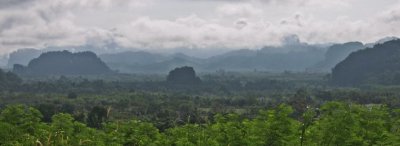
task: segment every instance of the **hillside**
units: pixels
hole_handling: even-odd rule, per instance
[[[120,72],[127,73],[140,72],[139,69],[142,66],[147,66],[147,65],[156,63],[162,61],[166,60],[166,57],[162,55],[158,54],[148,53],[150,52],[138,51],[139,52],[125,51],[127,52],[123,52],[111,54],[103,54],[99,55],[99,56],[109,67],[119,71]]]
[[[21,85],[22,79],[20,78],[15,74],[11,72],[6,72],[1,69],[0,70],[0,91],[16,89],[16,86],[17,88],[20,83]]]
[[[323,59],[324,49],[315,46],[304,44],[299,45],[288,46],[272,47],[265,47],[259,50],[254,50],[244,49],[230,52],[220,55],[209,58],[205,67],[209,70],[214,70],[223,69],[233,71],[251,71],[255,69],[273,72],[294,71],[304,71],[308,67],[313,65]],[[286,50],[292,50],[290,51],[285,51]]]
[[[193,67],[184,66],[184,67],[175,68],[174,70],[170,71],[167,77],[167,82],[175,84],[180,84],[191,85],[199,83],[201,81],[199,77],[197,77],[194,69],[193,68]]]
[[[257,50],[243,49],[230,51],[220,55],[216,55],[208,58],[203,59],[186,55],[182,53],[176,53],[171,55],[151,53],[141,51],[139,52],[125,52],[113,54],[104,54],[99,56],[113,69],[118,70],[123,73],[166,73],[170,70],[178,66],[192,66],[201,72],[214,72],[218,70],[236,71],[243,72],[257,70],[269,71],[272,72],[295,71],[303,71],[307,68],[323,60],[323,56],[325,52],[325,48],[319,47],[312,45],[298,43],[298,44],[273,47],[266,47]]]
[[[57,46],[49,46],[42,48],[22,48],[17,50],[10,53],[8,58],[7,65],[8,68],[12,68],[14,64],[19,64],[24,66],[28,65],[29,61],[40,56],[42,53],[47,52],[61,51],[65,50],[73,52],[83,52],[88,51],[93,52],[97,54],[102,54],[110,52],[114,52],[115,49],[126,49],[111,43],[104,46],[82,45],[77,45]]]
[[[349,42],[347,43],[341,44],[337,44],[330,46],[325,54],[325,58],[323,61],[319,62],[314,66],[309,69],[310,70],[314,72],[330,72],[335,65],[342,61],[351,53],[364,48],[366,47],[360,42]]]
[[[97,57],[97,55],[92,52],[84,52],[72,53],[68,51],[56,51],[54,52],[49,52],[41,54],[38,58],[31,60],[27,66],[19,65],[18,64],[14,65],[13,72],[18,74],[29,75],[89,75],[108,74],[113,73],[108,67],[102,60]]]
[[[364,49],[350,54],[345,60],[336,65],[332,71],[332,81],[339,85],[354,85],[367,83],[390,84],[400,84],[400,40],[393,40],[382,44],[378,44],[371,48]]]

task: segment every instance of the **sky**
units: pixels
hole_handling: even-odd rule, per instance
[[[281,45],[289,37],[297,36],[301,41],[314,44],[333,43],[341,43],[351,41],[361,41],[365,43],[373,42],[387,36],[400,36],[400,0],[0,0],[0,54],[8,53],[20,48],[43,48],[49,46],[69,46],[90,45],[102,47],[112,44],[124,48],[129,48],[145,50],[171,50],[176,48],[209,50],[222,49],[256,49],[266,46],[274,46]]]

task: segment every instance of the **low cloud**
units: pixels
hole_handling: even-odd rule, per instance
[[[282,12],[277,19],[271,19],[271,11],[265,8],[262,4],[293,5],[287,8],[295,6],[348,7],[348,1],[341,0],[335,1],[301,0],[297,1],[291,0],[235,0],[235,2],[219,0],[220,3],[211,9],[203,10],[213,14],[209,16],[203,16],[197,12],[186,16],[177,16],[173,18],[154,17],[149,16],[145,13],[138,11],[128,15],[135,15],[135,17],[129,17],[127,23],[108,22],[114,26],[109,28],[95,26],[87,26],[79,24],[76,19],[80,17],[80,11],[101,11],[112,14],[122,8],[133,9],[147,8],[157,13],[158,9],[150,6],[161,2],[156,0],[101,0],[97,1],[87,0],[31,0],[19,0],[15,1],[0,1],[1,6],[0,15],[0,53],[5,53],[20,48],[33,47],[40,48],[46,46],[62,46],[81,45],[104,46],[112,44],[127,48],[158,50],[162,49],[166,50],[179,48],[200,49],[237,49],[246,48],[255,49],[270,45],[277,45],[304,42],[315,43],[341,42],[362,40],[361,41],[370,42],[386,36],[400,36],[400,29],[396,26],[400,25],[400,4],[394,5],[389,9],[377,14],[372,14],[364,18],[356,19],[345,16],[338,16],[334,19],[326,20],[316,17],[304,8],[295,13]],[[196,0],[186,0],[187,3]],[[285,8],[284,5],[277,8]],[[30,6],[26,7],[28,2]],[[93,19],[89,17],[85,19]]]
[[[249,17],[260,16],[263,12],[261,9],[257,8],[250,4],[225,4],[227,5],[222,5],[222,6],[217,8],[217,10],[216,10],[218,14],[222,15],[222,17]]]
[[[0,9],[9,9],[17,7],[24,6],[31,3],[35,2],[37,0],[1,0],[0,3]]]

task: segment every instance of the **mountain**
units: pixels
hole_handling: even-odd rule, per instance
[[[15,51],[10,53],[9,56],[7,66],[8,68],[12,68],[14,64],[27,65],[28,65],[29,61],[35,58],[39,57],[39,55],[45,52],[49,52],[60,51],[65,50],[73,52],[80,52],[89,51],[97,53],[115,52],[117,50],[122,49],[126,49],[128,48],[123,48],[113,43],[108,43],[108,44],[101,46],[88,45],[74,46],[50,46],[43,48],[37,49],[31,48],[27,48],[19,49]]]
[[[307,70],[314,72],[331,72],[332,68],[337,64],[342,61],[351,53],[362,49],[366,47],[360,42],[347,42],[349,43],[339,44],[335,44],[329,47],[327,51],[324,56],[325,56],[324,60],[320,62],[317,63],[317,64]]]
[[[7,65],[8,68],[12,68],[14,64],[28,65],[29,61],[39,56],[43,51],[31,48],[26,48],[24,49],[20,49],[9,54],[9,57]]]
[[[6,54],[2,54],[4,55],[0,55],[0,68],[6,68],[7,66],[8,59],[8,55]]]
[[[130,73],[141,72],[141,71],[138,67],[146,66],[150,64],[153,64],[167,60],[167,57],[160,54],[155,54],[142,51],[135,52],[127,51],[125,52],[110,54],[103,54],[99,55],[100,58],[113,69],[120,71],[118,72]]]
[[[179,66],[191,66],[202,72],[213,72],[221,69],[231,71],[253,71],[254,69],[275,72],[282,72],[287,70],[292,71],[303,71],[308,67],[315,64],[323,59],[323,54],[326,52],[324,48],[306,44],[299,44],[295,45],[288,45],[277,47],[264,47],[263,49],[257,50],[244,49],[231,51],[223,54],[203,59],[198,58],[186,55],[182,53],[177,53],[170,55],[142,52],[127,52],[111,54],[104,54],[99,56],[113,69],[126,73],[168,73],[169,70]]]
[[[22,83],[22,79],[17,76],[17,75],[13,73],[8,71],[9,72],[3,71],[1,68],[0,71],[0,91],[3,91],[9,89],[15,89],[17,87]]]
[[[142,66],[142,69],[147,71],[160,72],[166,73],[170,70],[175,68],[179,66],[192,66],[197,68],[201,68],[202,64],[204,61],[201,59],[196,58],[194,57],[188,56],[182,53],[177,53],[169,56],[167,56],[167,59],[163,61],[155,63],[149,64],[146,66]]]
[[[400,38],[393,36],[389,36],[391,37],[386,37],[382,38],[377,41],[376,41],[373,43],[369,43],[364,46],[368,47],[372,47],[377,44],[382,44],[386,42],[394,40],[398,40]]]
[[[149,52],[140,51],[136,52],[126,51],[127,52],[123,52],[112,54],[102,54],[98,56],[104,61],[111,64],[122,64],[126,63],[137,64],[144,64],[155,63],[161,61],[166,60],[166,57],[162,55],[158,54],[149,53]]]
[[[39,57],[32,60],[29,63],[26,67],[18,64],[14,65],[13,72],[24,75],[34,75],[38,76],[53,75],[94,75],[107,74],[111,74],[112,72],[108,67],[95,53],[87,51],[85,52],[72,53],[68,51],[56,51],[52,52],[47,52],[40,55]]]
[[[248,71],[259,70],[275,72],[292,71],[305,71],[306,68],[313,65],[322,60],[326,50],[326,46],[316,45],[310,45],[301,41],[295,34],[282,39],[283,46],[269,46],[256,50],[245,49],[229,51],[229,49],[197,49],[179,48],[170,50],[158,51],[164,53],[151,53],[143,51],[125,51],[128,50],[137,50],[130,48],[123,48],[111,42],[96,46],[92,45],[53,47],[48,47],[38,50],[32,49],[31,52],[22,50],[14,52],[10,55],[9,66],[16,64],[27,65],[30,60],[39,56],[40,53],[58,50],[68,50],[74,52],[78,51],[91,50],[101,54],[99,56],[109,67],[122,73],[167,73],[178,66],[191,66],[200,72],[212,72],[223,69],[229,71]]]
[[[196,74],[193,68],[194,67],[185,66],[184,67],[180,67],[173,69],[175,70],[170,71],[167,77],[167,82],[175,84],[183,84],[190,85],[197,84],[201,82],[200,78],[196,76]]]
[[[209,70],[216,70],[221,69],[233,71],[250,71],[255,69],[273,72],[294,71],[304,71],[308,67],[322,60],[325,49],[311,45],[305,44],[298,44],[296,45],[288,45],[276,47],[265,47],[259,50],[252,50],[246,49],[238,50],[230,52],[207,59],[207,64],[203,67]]]
[[[168,73],[169,70],[173,69],[178,66],[194,66],[198,67],[202,60],[194,57],[188,56],[182,53],[178,53],[170,55],[159,54],[146,52],[142,51],[134,52],[126,51],[128,52],[124,52],[112,54],[103,54],[99,57],[106,63],[114,70],[118,70],[119,72],[128,73]]]
[[[368,83],[379,84],[400,84],[400,40],[393,40],[384,43],[375,45],[374,47],[361,50],[352,53],[344,60],[335,66],[332,71],[332,82],[339,85],[356,85]]]

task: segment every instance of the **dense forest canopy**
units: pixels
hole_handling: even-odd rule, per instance
[[[213,120],[208,121],[204,124],[191,124],[189,123],[160,131],[151,123],[139,120],[132,120],[121,122],[108,122],[101,124],[102,128],[98,129],[91,128],[84,124],[76,120],[69,114],[60,113],[52,116],[50,123],[45,123],[41,121],[43,117],[42,113],[37,109],[21,105],[8,106],[1,111],[0,116],[0,145],[91,145],[95,146],[102,145],[210,145],[231,145],[235,146],[246,145],[339,145],[397,145],[400,140],[400,129],[396,125],[400,124],[400,116],[399,110],[392,110],[380,105],[370,105],[366,106],[353,104],[352,105],[336,102],[331,102],[325,104],[318,109],[310,107],[302,114],[301,120],[297,120],[291,117],[293,110],[290,106],[283,104],[272,109],[259,111],[256,117],[252,119],[243,119],[239,114],[219,114],[214,116]]]
[[[15,74],[11,72],[4,72],[4,71],[0,69],[0,91],[9,90],[13,90],[19,87],[19,86],[22,82],[22,79]]]

